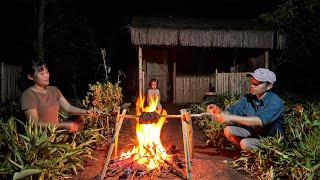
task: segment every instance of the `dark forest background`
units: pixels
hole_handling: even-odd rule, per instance
[[[39,52],[39,19],[41,7],[41,2],[45,2],[43,29],[43,58],[49,66],[51,75],[51,84],[58,86],[68,98],[82,97],[88,89],[88,84],[105,79],[100,48],[106,48],[107,56],[107,65],[111,67],[110,78],[113,82],[117,81],[119,71],[124,72],[126,77],[122,76],[122,86],[126,96],[126,89],[131,79],[128,68],[132,68],[131,64],[136,63],[136,48],[131,45],[128,26],[133,16],[169,16],[219,18],[227,19],[242,18],[263,22],[273,27],[278,31],[287,34],[287,48],[281,52],[274,52],[270,54],[270,60],[278,78],[278,86],[286,91],[317,96],[320,89],[319,79],[320,35],[320,9],[319,0],[314,0],[242,1],[225,1],[220,3],[195,1],[188,3],[184,2],[176,3],[160,1],[136,2],[126,2],[115,4],[106,1],[46,0],[6,0],[1,2],[0,11],[0,61],[10,64],[23,65],[27,62],[40,57]]]

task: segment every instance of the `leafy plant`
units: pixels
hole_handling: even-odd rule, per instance
[[[12,117],[5,123],[0,120],[1,143],[0,170],[0,174],[5,177],[12,176],[13,174],[13,179],[17,179],[29,177],[35,177],[39,179],[43,179],[66,178],[70,176],[70,174],[77,174],[78,171],[84,169],[84,162],[85,158],[92,158],[90,146],[92,142],[89,142],[82,144],[77,143],[75,139],[80,134],[70,134],[65,131],[57,131],[56,126],[43,126],[32,120],[29,120],[26,124]],[[25,127],[25,134],[21,134],[16,130],[17,122],[21,124]]]
[[[218,122],[212,120],[211,117],[205,116],[207,117],[195,118],[195,123],[197,123],[203,130],[206,136],[208,137],[207,144],[210,145],[218,147],[223,148],[227,145],[231,145],[230,144],[225,137],[223,131],[225,127],[226,126]],[[225,109],[236,103],[239,99],[238,97],[231,97],[227,95],[219,95],[217,99],[216,105],[217,105],[222,108],[220,109]],[[190,107],[191,112],[194,113],[203,113],[207,111],[207,108],[208,102],[204,102],[200,104],[192,104]]]

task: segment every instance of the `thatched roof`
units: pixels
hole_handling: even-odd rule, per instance
[[[285,39],[283,35],[278,34],[267,27],[242,21],[236,21],[224,20],[220,21],[207,19],[181,18],[162,18],[140,17],[134,17],[130,26],[131,38],[134,45],[161,45],[174,46],[178,45],[185,46],[210,47],[228,47],[251,48],[264,48],[271,49],[275,48],[279,49],[283,49]]]

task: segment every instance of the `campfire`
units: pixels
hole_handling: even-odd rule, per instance
[[[118,112],[115,134],[109,149],[107,157],[100,179],[104,179],[105,175],[109,177],[119,175],[120,179],[131,176],[131,178],[144,176],[148,175],[152,177],[167,177],[171,173],[184,179],[191,179],[191,164],[190,160],[192,153],[192,126],[190,113],[185,110],[180,110],[182,115],[168,115],[165,109],[160,110],[155,108],[157,108],[158,98],[150,99],[149,104],[145,107],[143,97],[139,97],[136,103],[136,115],[126,115],[126,110],[124,109],[121,115]],[[167,151],[163,146],[160,138],[162,126],[163,126],[167,118],[181,118],[183,135],[184,148],[184,160],[182,160],[183,154],[180,154],[175,151],[175,146],[171,146]],[[114,158],[116,159],[110,159],[114,148],[116,149],[115,154],[117,155],[117,149],[118,135],[124,118],[129,119],[134,119],[136,122],[136,136],[137,142],[131,150],[121,153],[121,155]],[[200,116],[203,114],[198,114],[196,116]]]
[[[153,170],[160,167],[161,164],[164,164],[164,161],[168,161],[172,158],[166,152],[165,148],[161,145],[160,135],[162,127],[166,119],[165,117],[161,117],[158,115],[165,115],[167,114],[165,110],[156,110],[157,104],[158,99],[152,99],[147,107],[143,107],[144,99],[140,97],[136,104],[136,113],[139,117],[139,120],[136,125],[136,136],[138,141],[138,145],[134,147],[131,151],[124,153],[120,154],[120,159],[127,159],[133,156],[134,161],[141,165],[146,166],[148,171]]]

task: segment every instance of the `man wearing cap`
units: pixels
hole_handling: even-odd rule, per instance
[[[219,107],[213,104],[208,105],[207,110],[211,115],[212,119],[227,124],[224,130],[224,134],[228,140],[230,140],[233,144],[238,145],[243,149],[252,149],[258,146],[260,137],[271,136],[275,136],[278,134],[284,135],[284,130],[283,123],[284,105],[282,99],[274,93],[270,91],[276,81],[276,75],[268,69],[264,68],[257,68],[254,72],[247,75],[250,79],[250,93],[241,98],[237,103],[223,112],[221,111]]]

